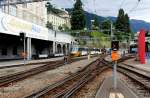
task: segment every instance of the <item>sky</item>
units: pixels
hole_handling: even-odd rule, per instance
[[[106,17],[108,16],[112,16],[116,17],[118,13],[118,10],[121,8],[123,8],[126,14],[127,12],[129,16],[132,19],[144,20],[145,21],[150,22],[150,0],[141,0],[139,1],[141,2],[137,2],[140,0],[81,0],[83,2],[83,6],[84,10],[98,15]],[[50,0],[51,3],[55,6],[63,8],[72,8],[75,2],[74,0]]]

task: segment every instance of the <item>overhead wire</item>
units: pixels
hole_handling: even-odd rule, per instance
[[[134,11],[136,10],[136,9],[139,5],[141,0],[138,0],[138,1],[134,7],[130,10],[129,10],[128,14],[130,14]]]
[[[124,2],[127,0],[122,0],[121,5],[120,3],[119,9],[121,9],[124,4]]]
[[[135,9],[134,12],[146,10],[150,10],[150,6],[149,8],[147,8]]]

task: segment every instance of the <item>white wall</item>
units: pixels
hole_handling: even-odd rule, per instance
[[[67,43],[71,43],[71,40],[72,42],[74,38],[71,36],[62,32],[55,31],[51,30],[48,30],[47,28],[37,25],[33,23],[28,22],[17,18],[13,16],[7,15],[9,14],[1,13],[0,11],[0,21],[3,21],[0,24],[0,33],[10,34],[11,35],[15,35],[19,36],[20,32],[25,32],[27,37],[38,39],[44,40],[55,41]],[[56,32],[56,38],[55,36],[55,32]]]

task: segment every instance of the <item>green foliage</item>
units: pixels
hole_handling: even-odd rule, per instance
[[[110,37],[107,35],[101,32],[96,31],[92,31],[94,32],[91,32],[91,35],[94,40],[93,39],[93,43],[96,47],[101,48],[105,46],[106,47],[110,47]]]
[[[47,21],[46,27],[49,29],[53,29],[53,26],[51,22]]]
[[[87,43],[88,42],[84,40],[80,40],[79,43],[80,46],[85,46]]]
[[[47,13],[50,13],[52,11],[53,7],[50,2],[46,2],[48,3],[45,5],[47,8]]]
[[[98,30],[99,28],[99,21],[96,15],[94,17],[94,21],[92,25],[92,29],[94,30]]]
[[[117,35],[116,36],[118,40],[124,40],[124,39],[128,40],[130,35],[131,35],[130,23],[129,19],[128,14],[125,14],[123,9],[120,9],[118,15],[115,25],[116,33]]]
[[[134,32],[131,32],[131,39],[134,39]]]
[[[63,24],[62,27],[64,31],[69,31],[71,29],[65,24]]]
[[[86,22],[85,19],[84,11],[82,7],[82,3],[81,0],[76,0],[76,4],[75,2],[74,7],[71,13],[71,29],[74,30],[83,30],[85,27]]]
[[[123,31],[123,33],[125,28],[123,27],[125,27],[125,23],[124,10],[122,9],[120,9],[119,12],[116,22],[116,29],[120,31]]]
[[[60,26],[57,28],[61,31],[64,29],[62,28],[64,27]]]
[[[62,11],[58,9],[55,8],[55,6],[54,8],[50,2],[47,2],[46,6],[47,8],[47,13],[50,14],[48,13],[53,13],[57,14],[62,13]]]
[[[130,33],[131,32],[130,23],[129,19],[128,14],[125,14],[125,32]]]
[[[103,22],[102,21],[101,28],[103,31],[104,29],[103,33],[105,34],[109,34],[110,36],[111,26],[111,21],[107,20]]]

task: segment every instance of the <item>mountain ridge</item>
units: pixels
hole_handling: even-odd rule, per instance
[[[130,22],[131,30],[134,32],[136,32],[140,30],[141,29],[150,30],[150,23],[143,20],[131,19],[130,18]],[[93,17],[96,15],[96,16],[100,22],[101,21],[102,21],[106,19],[110,19],[110,20],[114,21],[118,18],[114,17],[111,16],[107,17],[100,16],[92,13],[90,13],[86,11],[85,10],[86,22],[86,27],[89,28],[91,27],[91,20],[93,20]],[[70,13],[71,11],[71,9],[65,9]]]

